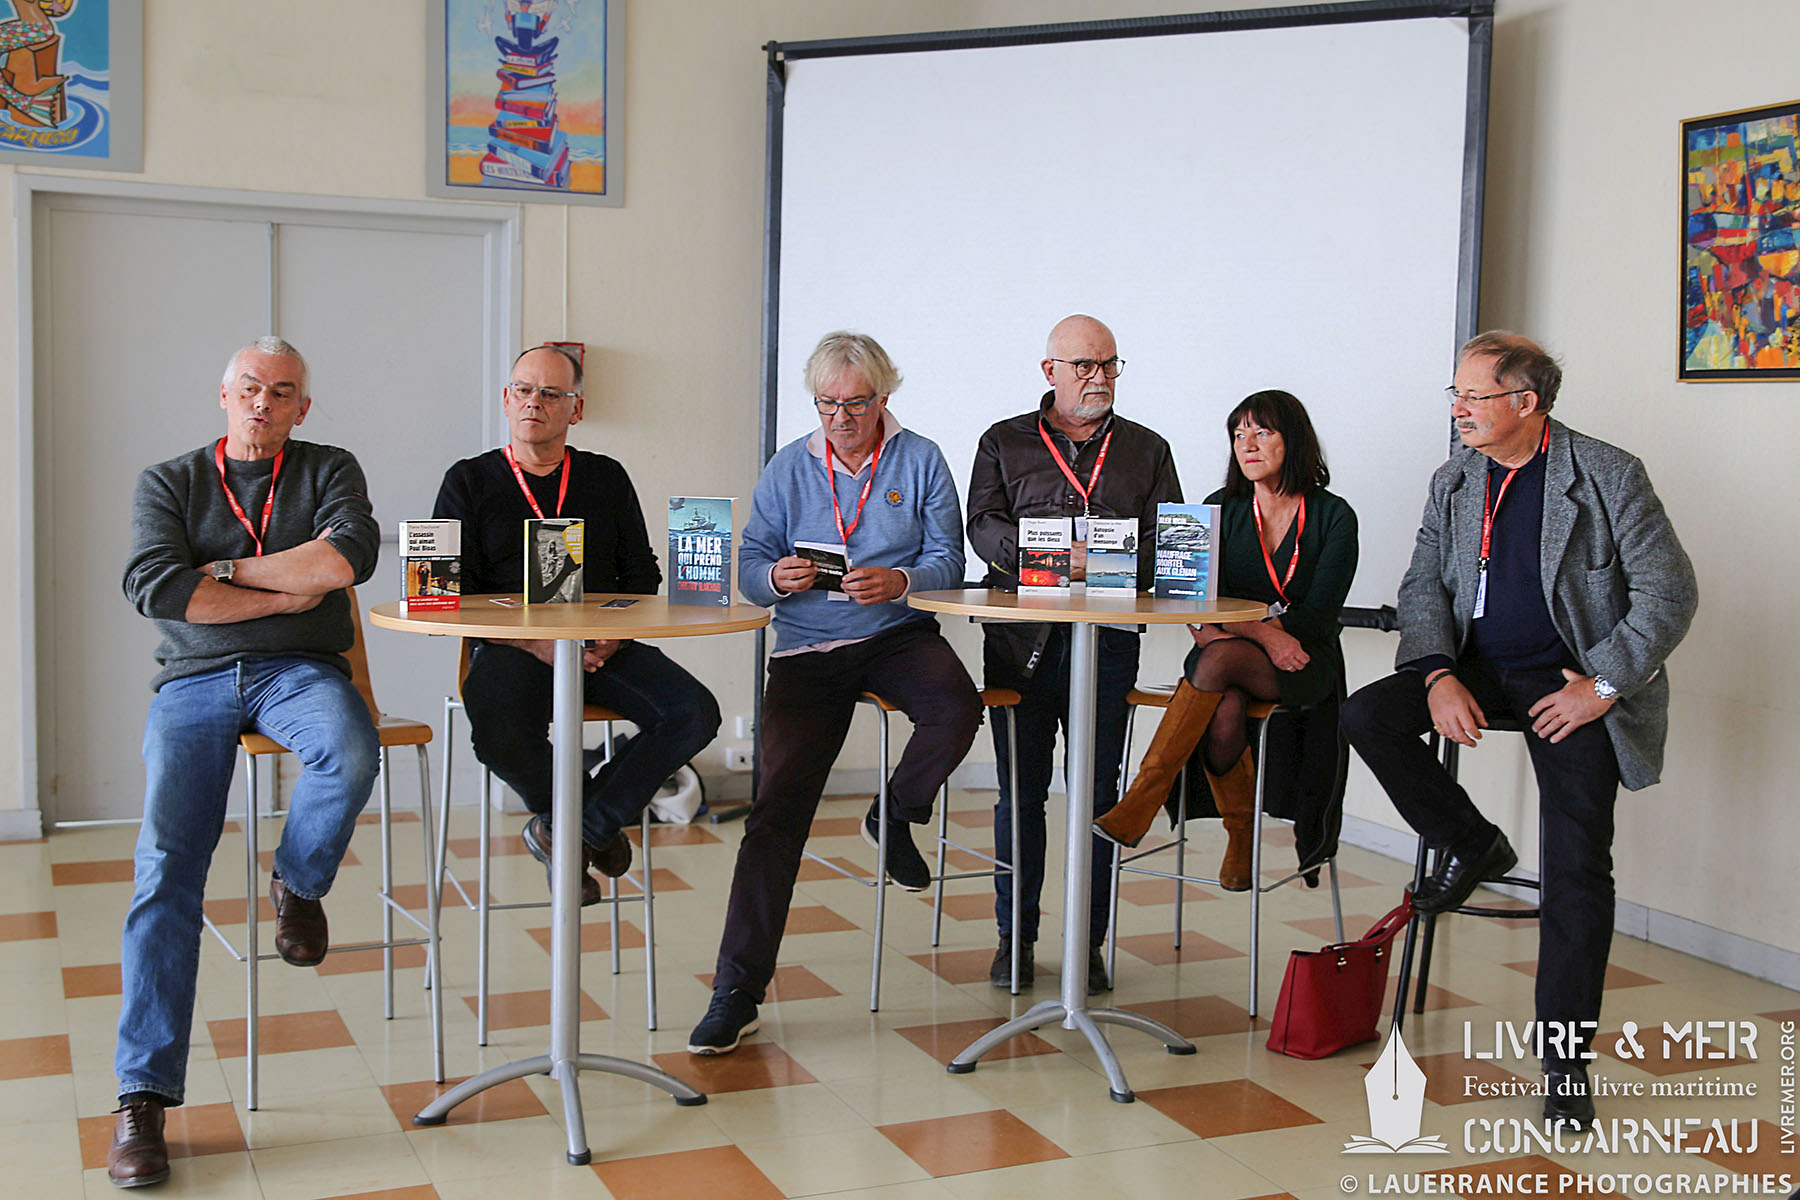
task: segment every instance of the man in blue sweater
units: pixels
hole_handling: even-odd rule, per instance
[[[820,416],[820,429],[778,450],[756,486],[739,565],[739,589],[751,602],[773,608],[776,644],[770,659],[761,716],[762,749],[757,791],[738,856],[710,1007],[690,1038],[690,1053],[726,1054],[759,1025],[757,1012],[773,972],[810,823],[862,692],[879,694],[912,719],[915,731],[889,781],[887,875],[908,891],[924,890],[930,874],[906,826],[929,822],[934,795],[971,746],[983,713],[974,685],[931,615],[906,606],[906,593],[960,586],[964,567],[959,499],[949,467],[936,444],[902,428],[887,404],[901,377],[882,347],[870,337],[838,331],[823,338],[806,363],[805,381]],[[799,552],[803,548],[843,561],[842,575]],[[863,838],[876,845],[877,814],[873,805],[863,822]]]

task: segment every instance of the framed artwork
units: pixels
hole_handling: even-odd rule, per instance
[[[142,170],[142,0],[0,0],[0,162],[137,172]]]
[[[438,197],[619,206],[622,202],[623,0],[430,0],[427,193]]]
[[[1681,334],[1679,377],[1684,380],[1800,380],[1800,101],[1682,121]]]

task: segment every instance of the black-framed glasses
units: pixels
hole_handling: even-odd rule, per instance
[[[1116,355],[1104,360],[1084,359],[1068,360],[1052,357],[1050,361],[1064,363],[1072,368],[1078,379],[1085,381],[1093,379],[1097,371],[1103,372],[1106,378],[1116,378],[1121,374],[1126,361]]]
[[[820,395],[814,395],[815,409],[822,415],[833,415],[840,410],[852,416],[860,416],[867,412],[878,397],[871,395],[861,395],[842,398]]]
[[[1446,397],[1451,403],[1461,402],[1466,405],[1472,405],[1510,396],[1523,394],[1534,389],[1524,388],[1486,394],[1475,394],[1458,391],[1453,384],[1444,389]]]
[[[512,381],[506,385],[508,390],[516,400],[528,403],[535,399],[546,405],[552,405],[579,395],[579,393],[552,387],[545,387]]]

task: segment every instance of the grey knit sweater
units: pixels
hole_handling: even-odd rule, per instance
[[[143,470],[138,480],[132,508],[132,546],[121,581],[125,595],[140,613],[154,620],[163,638],[155,656],[163,668],[151,682],[154,691],[170,680],[226,667],[243,658],[293,655],[318,659],[349,673],[342,655],[352,644],[352,626],[347,594],[339,589],[309,611],[220,625],[189,623],[184,615],[202,576],[198,568],[214,560],[254,556],[255,543],[233,512],[222,489],[214,457],[214,442],[206,446]],[[359,584],[374,572],[379,550],[379,530],[372,514],[363,471],[348,450],[290,439],[286,447],[264,549],[269,554],[303,544],[330,527],[330,543],[346,558]],[[252,526],[259,526],[274,461],[240,462],[226,459],[226,478]]]

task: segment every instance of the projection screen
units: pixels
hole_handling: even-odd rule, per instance
[[[1455,346],[1474,331],[1491,5],[1379,2],[900,37],[770,45],[763,456],[816,426],[801,367],[821,333],[847,327],[880,339],[906,377],[890,404],[899,421],[940,444],[965,497],[977,437],[993,422],[1033,407],[1047,387],[1039,367],[1047,331],[1063,315],[1084,311],[1110,324],[1127,365],[1117,387],[1117,412],[1155,428],[1171,442],[1188,499],[1199,500],[1223,482],[1226,412],[1249,392],[1279,386],[1302,398],[1316,421],[1338,491],[1359,511],[1363,553],[1350,604],[1390,604],[1409,555],[1429,475],[1450,446],[1445,387]],[[983,573],[971,547],[968,577]]]

